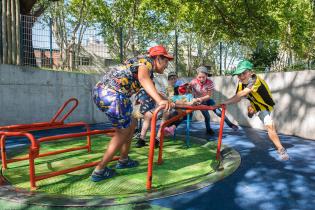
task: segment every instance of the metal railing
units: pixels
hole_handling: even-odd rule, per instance
[[[149,192],[152,188],[153,170],[154,148],[155,144],[156,128],[157,117],[159,112],[165,107],[163,106],[159,106],[154,112],[152,117],[151,124],[150,143],[149,148],[148,163],[147,176],[147,180],[146,187]],[[217,106],[208,106],[204,105],[192,106],[176,106],[176,108],[178,108],[186,110],[186,114],[188,114],[195,110],[213,110],[218,108],[222,108],[222,113],[218,138],[217,151],[216,156],[216,160],[220,161],[220,155],[222,140],[223,131],[225,115],[226,106],[222,104],[223,105]],[[164,128],[173,122],[184,116],[183,114],[178,114],[180,115],[175,116],[161,124],[161,132],[160,143],[159,147],[158,164],[162,164],[163,162],[163,152],[164,132]]]

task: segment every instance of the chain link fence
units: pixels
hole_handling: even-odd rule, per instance
[[[51,69],[72,71],[89,72],[93,72],[97,73],[102,72],[110,65],[117,63],[118,61],[109,54],[108,46],[104,42],[102,35],[98,29],[94,27],[87,28],[76,33],[72,34],[65,31],[60,31],[62,28],[54,28],[49,20],[39,19],[33,16],[29,16],[21,15],[21,47],[22,61],[23,65]]]
[[[119,63],[119,58],[115,55],[110,54],[110,51],[98,26],[84,28],[74,33],[71,27],[64,28],[53,25],[51,21],[47,18],[21,15],[20,41],[21,63],[23,65],[58,70],[101,73],[105,71],[108,66]],[[216,46],[210,65],[214,75],[230,75],[233,71],[237,62],[230,54],[228,56],[229,48],[218,50]],[[293,62],[288,62],[288,58],[277,60],[271,67],[257,67],[254,71],[261,72],[271,72],[313,69],[315,62],[305,62],[297,60]],[[178,68],[175,68],[174,63],[170,63],[169,69],[173,71],[177,69],[185,75],[194,75],[194,65],[188,65],[189,61],[185,52],[183,52],[178,63]],[[221,61],[234,60],[234,65],[221,65]],[[199,61],[198,55],[192,57]],[[185,47],[181,46],[183,51]],[[242,51],[240,48],[236,51]],[[236,47],[241,47],[237,45]]]

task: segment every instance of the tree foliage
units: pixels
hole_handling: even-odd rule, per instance
[[[256,0],[214,0],[210,1],[198,0],[193,1],[187,0],[92,0],[70,0],[59,2],[60,6],[64,4],[63,8],[59,8],[54,14],[61,21],[63,17],[75,32],[77,24],[86,25],[98,22],[101,26],[101,31],[115,59],[119,57],[120,48],[123,48],[123,57],[126,58],[144,52],[152,44],[164,44],[173,52],[175,41],[175,31],[179,36],[178,40],[179,44],[178,55],[180,59],[180,65],[188,75],[195,66],[208,64],[217,67],[220,62],[224,68],[232,68],[232,63],[244,57],[256,59],[258,65],[270,66],[278,64],[285,65],[295,62],[306,60],[310,62],[315,58],[315,23],[314,18],[315,6],[314,0],[266,0],[262,1]],[[67,11],[68,19],[63,15]],[[218,59],[219,54],[224,57]],[[64,31],[68,28],[64,25]]]
[[[60,49],[61,65],[66,67],[70,69],[75,69],[77,64],[76,63],[77,58],[80,53],[83,37],[85,32],[88,27],[95,23],[95,15],[90,12],[93,7],[93,0],[73,0],[63,1],[59,1],[51,4],[49,4],[46,15],[44,19],[47,24],[52,24],[52,31],[55,38],[56,42]]]

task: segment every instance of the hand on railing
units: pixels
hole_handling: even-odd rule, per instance
[[[175,107],[175,103],[169,100],[162,100],[157,104],[160,106],[164,106],[164,110],[169,111],[173,108]]]

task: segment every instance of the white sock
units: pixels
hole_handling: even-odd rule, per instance
[[[103,169],[96,169],[95,167],[94,172],[96,173],[100,173],[104,171],[104,167]]]
[[[129,157],[123,159],[119,159],[119,162],[124,163],[128,161]]]

